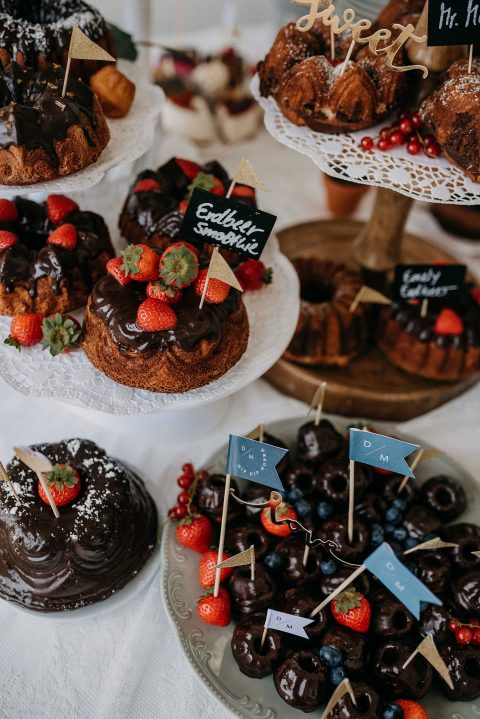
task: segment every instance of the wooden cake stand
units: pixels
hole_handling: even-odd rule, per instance
[[[307,367],[282,359],[266,374],[266,379],[283,392],[309,403],[319,382],[328,382],[324,407],[327,412],[345,415],[404,421],[434,409],[463,393],[479,380],[480,374],[459,382],[435,382],[403,372],[388,361],[378,348],[374,346],[346,367]],[[370,276],[368,283],[382,285],[389,270],[399,261],[409,263],[428,263],[440,260],[455,261],[453,257],[420,237],[402,232],[403,227],[394,221],[399,211],[392,213],[392,204],[402,204],[402,216],[407,217],[410,199],[389,190],[381,189],[377,191],[377,206],[369,223],[364,224],[354,220],[329,220],[305,223],[290,227],[278,233],[281,250],[290,258],[306,255],[342,262]]]

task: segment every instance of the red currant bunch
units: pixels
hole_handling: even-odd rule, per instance
[[[470,620],[469,623],[465,624],[455,619],[451,619],[448,624],[448,627],[455,635],[456,642],[461,645],[467,645],[469,644],[480,645],[480,620],[474,619]]]
[[[379,151],[385,152],[395,147],[405,145],[408,153],[412,155],[417,155],[423,151],[426,156],[433,158],[440,156],[441,152],[441,148],[433,136],[425,133],[421,119],[418,113],[409,114],[404,112],[400,114],[397,121],[390,126],[387,126],[381,129],[378,137],[374,138],[366,136],[361,139],[359,146],[363,151],[368,152],[376,147]]]
[[[192,500],[195,493],[195,489],[197,480],[207,478],[209,473],[205,471],[195,472],[193,464],[189,463],[185,463],[182,467],[182,473],[177,479],[177,483],[181,490],[177,497],[177,504],[168,510],[168,517],[174,519],[182,519],[188,515],[192,514],[195,510],[192,506]]]

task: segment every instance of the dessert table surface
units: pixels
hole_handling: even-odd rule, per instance
[[[225,718],[226,712],[199,682],[184,657],[162,605],[160,587],[162,578],[158,572],[148,587],[119,607],[108,611],[107,605],[83,619],[72,614],[53,621],[46,616],[21,612],[4,602],[0,603],[0,718],[73,719],[190,719],[194,717]],[[55,440],[76,436],[92,439],[114,456],[132,465],[145,477],[163,518],[178,492],[175,480],[184,461],[193,461],[198,467],[232,433],[248,432],[258,423],[306,413],[306,406],[277,392],[262,379],[236,394],[206,408],[132,417],[111,416],[45,399],[23,397],[0,380],[0,457],[4,463],[10,459],[13,445]],[[232,171],[244,153],[255,163],[272,192],[261,194],[261,208],[279,215],[278,227],[328,216],[320,173],[311,161],[274,142],[263,130],[255,140],[240,146],[210,146],[201,150],[183,141],[170,138],[161,140],[155,151],[157,161],[164,161],[174,154],[197,159],[217,158]],[[401,425],[403,430],[443,449],[477,478],[480,464],[480,384],[465,395],[434,412]],[[425,208],[415,208],[409,219],[408,230],[420,234],[459,257],[480,277],[480,243],[455,240],[445,234]],[[367,218],[372,199],[372,192],[364,199],[358,217]],[[130,180],[117,179],[119,208]]]

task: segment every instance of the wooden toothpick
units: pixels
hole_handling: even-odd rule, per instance
[[[218,551],[217,564],[222,562],[226,528],[231,480],[231,475],[227,473],[225,481],[225,490],[223,504],[220,535]],[[214,597],[217,597],[219,592],[220,584],[221,569],[217,567],[215,576],[214,593]]]
[[[15,489],[14,485],[1,461],[0,463],[0,480],[7,482],[8,485],[17,503],[20,503],[20,499]]]
[[[411,471],[413,472],[421,461],[424,454],[424,448],[420,448],[415,457],[410,467]],[[400,494],[407,484],[410,479],[410,475],[405,475],[397,490],[397,494]]]
[[[362,286],[351,305],[349,309],[349,312],[353,314],[356,310],[361,301],[366,290],[366,286]]]
[[[339,594],[345,589],[359,576],[368,568],[364,565],[361,565],[343,582],[311,612],[309,616],[313,618]]]
[[[71,58],[69,54],[67,61],[66,68],[65,67],[64,81],[62,91],[62,98],[65,97],[68,81],[71,63]]]
[[[349,543],[352,544],[353,542],[354,518],[354,507],[355,485],[354,477],[355,471],[355,462],[352,460],[350,460],[349,467],[349,496],[348,519],[348,535]]]
[[[260,649],[263,650],[264,645],[267,635],[268,631],[268,627],[264,627],[263,631],[260,645]]]
[[[350,45],[340,71],[340,75],[341,77],[344,73],[350,60],[352,54],[355,46],[355,42],[353,39]]]
[[[468,70],[469,75],[472,71],[473,55],[473,51],[474,47],[472,43],[469,47],[469,51]]]
[[[422,318],[426,317],[428,312],[428,308],[429,300],[425,298],[425,299],[422,300],[421,307],[420,315]]]
[[[303,566],[306,567],[308,560],[310,551],[310,547],[307,542],[305,545],[305,546],[303,558]]]

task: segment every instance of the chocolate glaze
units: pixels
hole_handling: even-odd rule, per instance
[[[185,351],[193,351],[202,339],[215,340],[221,336],[225,322],[238,308],[240,303],[240,293],[232,287],[226,300],[219,304],[210,304],[206,302],[200,311],[199,306],[199,297],[191,286],[186,289],[180,303],[175,306],[177,321],[176,329],[157,332],[145,332],[136,326],[136,316],[138,307],[145,299],[145,287],[143,283],[133,282],[123,287],[112,276],[107,275],[96,284],[91,294],[91,310],[106,324],[113,339],[122,353],[135,352],[161,352],[174,345],[178,345]]]
[[[70,76],[65,97],[61,97],[65,71],[59,66],[53,66],[38,72],[28,69],[13,62],[0,72],[0,147],[7,149],[12,145],[24,147],[28,150],[43,149],[48,156],[52,165],[58,166],[58,159],[55,148],[55,142],[66,138],[68,130],[72,125],[80,125],[89,144],[93,144],[90,134],[90,129],[96,126],[94,107],[94,95],[89,86]]]
[[[383,714],[383,703],[380,697],[373,688],[364,683],[358,682],[352,682],[352,687],[356,700],[357,706],[354,705],[348,692],[340,699],[329,718],[334,719],[380,719]]]
[[[424,636],[431,634],[436,644],[439,645],[452,638],[452,634],[448,627],[448,624],[453,613],[450,601],[444,599],[442,606],[434,605],[430,605],[421,613],[419,631]]]
[[[435,551],[416,552],[415,561],[417,568],[416,575],[420,581],[428,587],[435,595],[440,595],[447,593],[451,584],[451,564],[445,551],[433,552]]]
[[[392,640],[386,642],[378,648],[372,663],[373,675],[383,695],[391,699],[405,698],[417,700],[422,698],[430,689],[432,682],[432,667],[423,656],[417,655],[406,668],[402,669],[403,665],[413,652],[415,647],[399,641]]]
[[[60,518],[56,520],[50,507],[39,498],[36,475],[15,457],[6,469],[21,498],[18,506],[6,483],[2,483],[0,491],[0,596],[32,610],[47,612],[70,610],[105,599],[123,587],[140,569],[152,553],[157,540],[157,513],[153,501],[139,478],[92,442],[85,440],[74,439],[54,444],[35,445],[33,449],[42,452],[54,463],[67,463],[79,472],[83,489],[72,504],[59,508]]]
[[[447,551],[452,560],[454,572],[465,572],[476,569],[480,569],[480,558],[471,553],[480,550],[480,527],[471,523],[459,523],[451,526],[444,529],[441,535],[442,539],[446,541],[458,544],[460,546],[452,548]]]
[[[335,625],[328,630],[324,635],[322,639],[322,646],[328,645],[333,646],[339,650],[342,654],[344,665],[348,675],[352,675],[357,676],[364,672],[368,659],[368,640],[363,634],[352,631],[339,625]]]
[[[453,642],[440,648],[440,653],[446,665],[454,686],[453,692],[443,681],[440,686],[444,694],[452,701],[472,701],[480,696],[480,647],[471,645],[467,646],[462,646]]]
[[[372,605],[372,613],[371,628],[372,632],[383,639],[393,638],[398,639],[407,636],[413,628],[415,624],[415,620],[413,616],[406,608],[403,604],[395,599],[390,593],[380,592],[373,597]]]
[[[290,588],[286,590],[283,601],[279,605],[279,609],[290,614],[308,617],[313,610],[318,606],[320,602],[303,589]],[[312,624],[305,627],[305,631],[308,636],[308,640],[304,638],[291,635],[286,636],[289,645],[307,647],[307,642],[318,644],[322,635],[328,625],[327,610],[325,609],[317,613]]]
[[[261,678],[272,673],[275,666],[280,660],[282,652],[282,643],[280,635],[273,630],[269,630],[266,636],[263,648],[260,648],[266,613],[256,613],[241,620],[234,630],[231,642],[232,654],[239,667],[240,671],[250,677]]]
[[[429,306],[429,314],[425,317],[421,317],[418,306],[405,303],[391,303],[391,315],[394,320],[399,323],[406,333],[415,335],[420,342],[434,342],[440,347],[451,346],[457,348],[465,348],[469,346],[480,347],[480,308],[468,293],[464,293],[458,300],[453,301],[449,300],[448,307],[454,310],[461,318],[465,329],[461,335],[455,335],[437,334],[434,329],[436,318],[440,309],[445,303],[430,301]]]
[[[441,528],[442,524],[438,516],[432,511],[421,505],[415,505],[408,508],[404,518],[403,525],[409,534],[420,541],[424,536],[432,534],[437,535]]]
[[[318,708],[326,697],[327,679],[323,666],[317,654],[310,651],[304,650],[295,652],[285,659],[274,673],[274,682],[277,692],[285,702],[305,712],[311,712]]]
[[[234,608],[239,614],[250,614],[258,611],[262,611],[272,607],[276,591],[276,585],[271,576],[262,564],[257,563],[255,566],[255,577],[252,581],[250,566],[246,566],[235,568],[229,579],[229,588]]]
[[[73,268],[79,268],[84,282],[89,290],[93,284],[88,265],[103,252],[113,256],[108,230],[101,216],[92,212],[77,210],[69,214],[61,224],[68,223],[76,226],[78,237],[77,245],[73,251],[60,246],[47,243],[48,236],[58,227],[49,220],[45,203],[40,204],[29,200],[17,197],[14,201],[18,211],[18,218],[15,222],[0,221],[0,230],[8,230],[17,235],[20,241],[0,252],[0,283],[5,286],[6,292],[12,292],[19,281],[27,281],[30,295],[35,297],[37,281],[43,277],[50,277],[55,293],[60,293],[63,285],[70,280]]]
[[[222,515],[226,476],[222,474],[212,474],[197,480],[196,490],[194,499],[195,505],[200,512],[216,523],[220,524]],[[243,515],[242,507],[236,501],[230,501],[228,507],[227,524],[232,528],[233,523]],[[236,482],[233,478],[231,481],[231,489],[238,493],[238,487]]]
[[[467,617],[472,616],[478,616],[480,613],[480,570],[477,569],[462,575],[455,581],[452,587],[453,598],[456,605],[460,612],[465,612]]]
[[[299,427],[298,434],[297,458],[304,463],[311,463],[317,466],[329,459],[338,455],[341,451],[344,445],[344,441],[342,435],[338,433],[331,423],[327,419],[322,419],[317,426],[312,420]]]
[[[465,491],[462,486],[456,479],[444,475],[440,475],[431,478],[422,485],[420,492],[421,499],[425,505],[438,514],[442,521],[451,521],[459,516],[465,511],[467,504],[467,499]]]
[[[309,586],[316,587],[323,576],[320,566],[324,556],[322,551],[318,548],[314,548],[310,551],[306,566],[303,565],[303,561],[305,546],[304,539],[293,536],[289,536],[276,544],[275,551],[283,557],[282,576],[286,586]]]
[[[245,524],[245,525],[229,528],[227,527],[225,542],[225,546],[234,554],[247,550],[252,544],[255,548],[256,561],[260,561],[269,550],[271,537],[262,527],[256,524]]]

